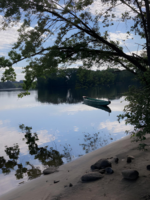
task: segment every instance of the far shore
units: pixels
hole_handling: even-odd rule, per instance
[[[137,149],[139,143],[131,142],[130,136],[127,136],[106,146],[96,150],[81,157],[67,164],[63,165],[58,168],[58,172],[48,175],[43,176],[30,182],[28,182],[9,192],[1,196],[0,200],[81,200],[135,200],[146,200],[150,199],[150,171],[145,167],[150,164],[150,137],[148,136],[145,143],[148,144],[147,151],[141,151]],[[81,181],[81,177],[85,174],[91,171],[91,165],[103,158],[109,159],[112,164],[113,174],[104,174],[104,178],[95,181],[84,183]],[[132,181],[123,179],[121,171],[125,169],[136,169],[139,173],[139,179]],[[126,163],[126,159],[128,155],[134,156],[134,160],[130,163]],[[114,161],[115,156],[119,158],[118,165]],[[55,180],[58,183],[54,183]]]

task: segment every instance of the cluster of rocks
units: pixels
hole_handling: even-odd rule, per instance
[[[113,174],[114,172],[114,170],[112,168],[112,163],[107,159],[100,159],[100,160],[95,163],[95,164],[91,166],[91,172],[87,173],[81,177],[81,179],[83,182],[94,181],[100,179],[104,177],[103,174]],[[127,170],[122,170],[122,175],[124,179],[132,180],[136,180],[139,176],[139,172],[137,170],[133,169],[125,169]],[[43,172],[44,175],[50,174],[58,171],[56,167],[50,167],[46,169]],[[126,162],[129,163],[131,163],[134,158],[133,156],[127,156]],[[116,157],[115,159],[114,157],[114,161],[117,165],[119,161],[119,158]],[[147,165],[147,170],[150,170],[150,165]],[[60,182],[58,181],[54,181],[54,183]],[[69,187],[72,187],[72,184],[70,184]],[[112,156],[111,159],[113,158]],[[123,158],[122,160],[124,160]]]
[[[101,159],[98,161],[93,165],[91,167],[92,172],[87,173],[81,177],[82,182],[93,181],[103,178],[103,175],[101,174],[113,174],[114,172],[113,168],[112,170],[112,165],[110,161],[107,160],[109,159]],[[127,170],[123,170],[122,173],[123,178],[130,180],[134,180],[138,178],[139,174],[139,172],[137,170],[133,169],[125,169]],[[133,156],[127,156],[127,160],[126,161],[127,163],[131,163],[134,158]],[[119,159],[118,158],[114,158],[114,161],[117,165],[119,161]]]

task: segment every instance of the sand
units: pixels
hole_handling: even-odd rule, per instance
[[[148,171],[146,167],[150,162],[150,149],[148,145],[148,151],[140,151],[137,149],[138,143],[131,143],[131,139],[128,135],[127,137],[112,143],[104,147],[94,151],[81,157],[76,160],[64,165],[59,167],[59,171],[52,174],[43,176],[25,184],[20,186],[16,189],[0,197],[0,200],[81,200],[135,200],[146,200],[150,199],[150,171]],[[102,158],[110,158],[113,157],[111,160],[114,173],[110,175],[104,174],[104,177],[101,179],[93,182],[83,183],[80,177],[86,173],[91,171],[90,166]],[[136,169],[139,173],[139,177],[136,181],[131,181],[123,179],[121,171],[125,169]],[[129,154],[136,158],[130,163],[126,163],[126,159]],[[117,165],[112,159],[117,156],[119,158],[119,162]],[[149,145],[150,143],[150,137],[145,141]],[[70,182],[74,186],[69,187]],[[54,183],[54,181],[59,181],[58,183]]]

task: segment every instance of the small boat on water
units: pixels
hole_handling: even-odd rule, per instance
[[[90,98],[86,96],[83,96],[84,103],[90,105],[102,106],[106,106],[110,104],[111,102],[112,101],[107,101],[98,99]]]

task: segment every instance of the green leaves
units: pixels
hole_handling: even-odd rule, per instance
[[[10,67],[6,69],[5,69],[4,73],[2,75],[1,81],[5,82],[5,81],[9,80],[10,81],[15,81],[16,79],[16,74],[14,70],[14,68]]]
[[[118,121],[125,119],[126,124],[130,124],[133,125],[134,129],[134,131],[130,132],[129,130],[128,133],[132,133],[131,134],[133,141],[140,142],[138,141],[143,142],[145,139],[146,141],[146,135],[150,133],[150,88],[150,72],[148,71],[143,74],[144,75],[139,75],[139,77],[141,80],[145,80],[140,84],[142,84],[141,88],[137,88],[131,87],[129,91],[126,95],[127,95],[125,100],[129,102],[129,103],[124,109],[124,114],[118,116]],[[147,146],[143,143],[140,143],[139,147],[140,149],[144,148],[143,149]],[[146,83],[145,81],[146,79]]]
[[[8,55],[9,55],[10,59],[14,62],[13,63],[20,61],[21,57],[22,56],[13,50],[11,51],[10,51]]]
[[[12,66],[12,62],[8,59],[5,59],[5,57],[0,57],[0,68],[4,68],[10,66]]]
[[[147,57],[127,55],[123,50],[119,40],[114,42],[110,37],[109,26],[113,26],[116,19],[125,22],[132,20],[133,26],[127,30],[128,38],[132,32],[134,32],[143,38],[146,38],[146,33],[144,28],[146,22],[145,13],[141,14],[139,6],[135,11],[135,6],[132,1],[104,0],[102,1],[103,5],[108,7],[103,12],[97,9],[97,13],[93,14],[92,8],[94,1],[92,0],[68,0],[63,2],[58,0],[49,1],[47,0],[34,0],[30,1],[26,0],[2,0],[0,3],[0,11],[3,17],[2,28],[7,28],[13,26],[19,21],[20,25],[18,41],[13,45],[13,49],[8,54],[9,58],[0,57],[0,67],[3,68],[12,66],[20,61],[24,60],[28,61],[24,71],[26,80],[24,82],[24,89],[28,91],[33,85],[36,78],[43,77],[47,74],[53,73],[59,66],[69,66],[78,62],[83,63],[82,67],[90,70],[92,66],[100,67],[104,63],[111,64],[111,66],[119,67],[123,67],[131,72],[135,74],[138,71],[143,72],[147,71]],[[122,13],[122,19],[121,17],[117,19],[118,16],[114,14],[115,7],[121,4],[129,7],[130,11]],[[6,71],[3,77],[3,81],[15,78],[15,75],[11,69]],[[103,26],[105,27],[105,32],[101,27]]]

